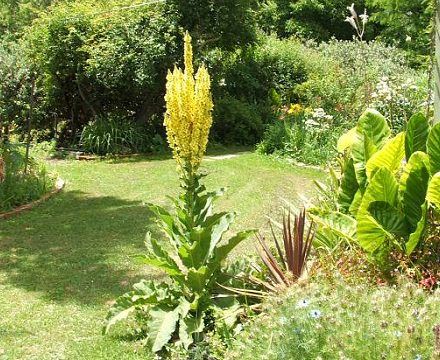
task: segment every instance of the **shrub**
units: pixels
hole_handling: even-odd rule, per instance
[[[224,358],[233,359],[299,359],[303,360],[320,358],[327,359],[359,359],[374,360],[382,358],[391,359],[428,359],[435,358],[435,339],[432,327],[438,323],[440,316],[440,289],[432,293],[425,292],[413,284],[402,281],[395,287],[380,287],[361,284],[349,285],[336,276],[330,277],[326,275],[312,279],[310,283],[294,285],[284,297],[278,298],[266,306],[267,313],[245,327],[245,331],[238,336],[232,350],[227,353]]]
[[[261,139],[264,129],[263,123],[258,106],[227,96],[223,98],[219,99],[215,102],[214,121],[212,132],[213,132],[213,140],[226,144],[253,145]]]
[[[31,158],[28,160],[27,171],[25,172],[25,154],[24,149],[20,149],[17,145],[8,144],[4,145],[0,148],[0,160],[2,163],[2,176],[0,176],[0,211],[6,211],[18,206],[25,204],[38,199],[53,188],[54,183],[53,179],[49,176],[43,164],[37,162]]]
[[[146,127],[134,123],[132,119],[123,116],[119,117],[114,115],[109,117],[100,117],[96,120],[86,125],[83,129],[80,140],[80,145],[84,151],[100,155],[113,154],[124,154],[140,152],[146,152],[151,150],[152,139],[148,135]]]

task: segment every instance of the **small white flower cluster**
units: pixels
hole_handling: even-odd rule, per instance
[[[368,21],[369,17],[367,13],[366,9],[364,9],[364,13],[358,16],[358,15],[354,7],[354,2],[351,6],[347,7],[351,15],[351,16],[346,18],[345,21],[349,23],[355,30],[360,40],[362,40],[363,36],[365,32],[365,27]]]
[[[306,119],[305,124],[307,128],[311,129],[315,128],[328,129],[333,119],[333,116],[326,113],[324,109],[320,108],[315,108],[311,114],[311,117]]]

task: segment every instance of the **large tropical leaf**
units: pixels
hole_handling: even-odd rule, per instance
[[[377,168],[384,167],[388,169],[393,173],[400,168],[400,166],[405,155],[404,145],[405,139],[405,133],[401,133],[392,139],[388,140],[380,150],[373,154],[366,164],[366,170],[368,178],[371,178],[372,174]]]
[[[157,352],[161,350],[170,340],[172,335],[176,329],[177,324],[179,320],[180,311],[179,307],[172,308],[159,304],[150,308],[149,313],[150,319],[148,323],[148,342],[153,352]]]
[[[378,147],[375,145],[373,140],[365,134],[357,134],[357,139],[352,147],[352,155],[356,177],[357,181],[362,192],[363,192],[367,184],[366,164],[371,157],[378,151]]]
[[[339,192],[338,200],[340,207],[341,211],[347,214],[352,203],[356,193],[359,189],[359,185],[356,179],[356,176],[353,159],[351,157],[346,163],[344,167]]]
[[[385,241],[393,238],[393,235],[386,229],[373,217],[369,211],[371,203],[376,202],[383,202],[387,203],[392,207],[396,207],[398,190],[398,185],[397,181],[389,169],[385,168],[379,168],[374,174],[366,190],[357,214],[357,238],[360,245],[368,252],[375,252]]]
[[[357,126],[357,133],[365,135],[370,139],[371,139],[374,145],[379,149],[382,147],[391,134],[391,131],[384,116],[377,111],[372,109],[368,109],[360,116]]]
[[[437,123],[431,130],[428,137],[427,148],[427,152],[429,156],[430,160],[431,168],[431,173],[432,175],[440,171],[440,123]]]
[[[418,151],[426,152],[426,146],[430,128],[428,119],[421,112],[412,116],[408,122],[406,131],[405,142],[405,155],[407,160],[409,160],[412,154]]]
[[[422,212],[421,210],[421,214],[422,214],[414,232],[410,235],[405,247],[406,254],[409,255],[412,253],[419,243],[423,236],[426,225],[427,219],[427,205],[426,203],[421,206]]]
[[[439,209],[440,209],[440,172],[437,172],[432,178],[429,184],[426,197],[428,201]]]
[[[406,216],[407,220],[411,227],[411,231],[415,230],[422,216],[422,205],[424,204],[430,176],[428,168],[429,164],[429,158],[424,152],[414,152],[410,158],[404,169],[400,179],[399,191],[403,210]]]
[[[356,140],[357,131],[357,127],[354,127],[340,137],[337,143],[337,148],[338,152],[342,153],[353,145]]]
[[[370,204],[368,210],[369,213],[386,232],[401,237],[407,236],[409,232],[406,220],[404,215],[396,208],[386,202],[380,201],[376,201],[371,203]]]

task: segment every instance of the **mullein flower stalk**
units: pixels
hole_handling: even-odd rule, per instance
[[[191,37],[187,31],[184,38],[184,70],[175,67],[173,71],[168,71],[165,97],[166,105],[166,111],[164,119],[164,124],[166,128],[168,142],[173,152],[173,156],[177,163],[182,182],[181,186],[184,191],[181,198],[189,215],[189,223],[194,222],[195,208],[200,194],[206,189],[200,184],[200,180],[203,176],[198,171],[207,147],[209,133],[212,123],[212,116],[213,104],[211,94],[211,83],[209,73],[203,64],[194,76],[193,57],[193,51],[191,43]]]
[[[189,179],[193,178],[196,174],[206,150],[209,132],[212,124],[212,116],[213,104],[210,89],[210,77],[206,68],[202,64],[194,77],[193,54],[191,42],[191,37],[188,32],[185,34],[184,59],[185,70],[175,67],[173,71],[168,72],[165,98],[166,104],[166,110],[164,122],[166,129],[168,142],[173,152],[173,156],[176,160],[182,176]]]

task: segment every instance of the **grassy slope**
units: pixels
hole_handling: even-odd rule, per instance
[[[100,332],[109,302],[127,290],[141,277],[160,277],[138,264],[131,256],[142,251],[144,235],[151,223],[143,201],[166,204],[166,195],[175,195],[178,183],[175,172],[175,166],[172,160],[138,158],[115,162],[108,161],[82,162],[61,161],[51,165],[67,182],[67,188],[62,194],[33,210],[18,217],[0,223],[0,347],[0,359],[132,359],[149,357],[141,347],[124,337],[124,328],[120,327],[109,336],[102,336]],[[210,174],[206,181],[208,188],[228,187],[227,195],[218,202],[218,209],[232,209],[240,213],[234,230],[264,226],[264,215],[279,210],[279,195],[294,200],[298,192],[305,192],[313,188],[309,179],[320,176],[316,171],[295,168],[286,164],[281,164],[254,154],[246,153],[231,159],[205,161],[205,167]],[[249,252],[252,246],[249,242],[241,251]]]

